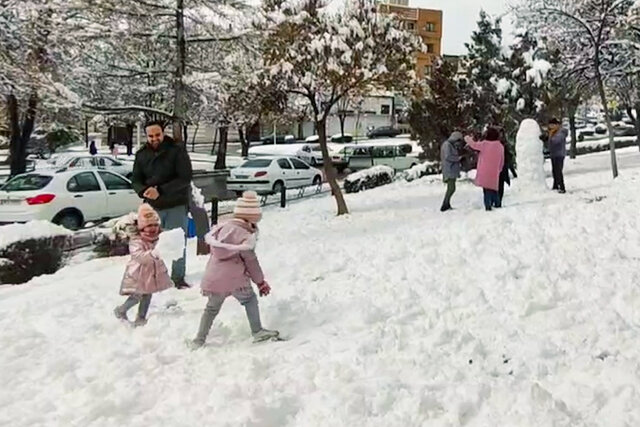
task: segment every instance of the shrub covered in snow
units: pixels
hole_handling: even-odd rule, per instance
[[[64,249],[70,238],[71,233],[64,228],[45,221],[35,221],[25,224],[14,224],[0,227],[0,284],[19,284],[27,282],[32,278],[44,274],[51,274],[55,272],[63,265],[64,257]]]
[[[404,180],[409,182],[423,177],[429,175],[435,175],[441,173],[441,167],[440,163],[431,161],[431,162],[428,161],[423,163],[416,165],[411,168],[404,171],[399,177]]]
[[[382,165],[378,165],[358,172],[353,173],[347,176],[344,181],[344,188],[346,193],[356,193],[360,191],[377,187],[391,183],[393,181],[395,174],[394,169],[390,167]]]
[[[133,212],[129,214],[112,220],[103,224],[103,226],[97,230],[94,239],[94,253],[99,257],[124,256],[129,254],[129,236],[134,230],[137,215]]]

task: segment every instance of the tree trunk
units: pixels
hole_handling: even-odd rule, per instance
[[[344,138],[344,131],[346,116],[344,115],[339,115],[338,118],[339,118],[341,134],[341,140],[345,139]],[[342,142],[344,142],[343,140]]]
[[[629,114],[632,119],[633,119],[636,132],[636,140],[639,148],[640,150],[640,102],[637,102],[634,106],[635,111],[635,115],[632,115],[632,113],[629,108]]]
[[[89,130],[88,124],[88,120],[85,119],[85,148],[88,148],[89,144],[89,139],[88,132],[89,134],[88,128]]]
[[[239,125],[238,130],[241,146],[241,157],[245,157],[244,158],[248,157],[249,144],[246,137],[245,136],[245,131],[243,127],[244,126],[240,126]],[[247,135],[249,131],[247,130]]]
[[[596,74],[596,81],[601,102],[602,102],[609,136],[610,150],[611,166],[614,180],[618,175],[618,168],[615,150],[615,137],[610,115],[609,108],[608,108],[606,95],[602,78],[598,68],[599,62],[597,57],[595,61],[596,67],[595,66]]]
[[[222,169],[226,169],[226,156],[227,148],[228,130],[228,126],[221,126],[220,129],[220,138],[219,147],[214,168],[216,170]]]
[[[299,140],[303,140],[304,138],[304,132],[303,128],[304,122],[303,120],[299,120],[298,123],[298,130],[297,128],[298,138]]]
[[[176,0],[176,31],[177,41],[176,69],[174,79],[174,90],[173,135],[174,140],[179,143],[186,142],[183,138],[183,129],[186,112],[184,88],[184,77],[186,65],[186,43],[184,23],[184,0]]]
[[[572,104],[568,110],[570,127],[571,139],[570,158],[575,160],[577,153],[577,142],[576,119],[575,117],[577,108]]]
[[[315,123],[323,158],[323,163],[326,177],[336,201],[337,207],[337,214],[338,216],[349,213],[344,196],[337,182],[337,175],[335,167],[334,167],[328,150],[326,134],[326,116],[319,120],[316,119]]]
[[[7,108],[9,117],[11,137],[10,138],[10,155],[11,159],[10,166],[10,177],[26,172],[26,149],[35,125],[36,111],[38,99],[36,93],[32,93],[29,98],[24,120],[21,127],[19,119],[18,102],[16,97],[12,94],[7,97]]]

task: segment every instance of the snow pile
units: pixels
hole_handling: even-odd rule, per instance
[[[71,235],[72,232],[58,225],[56,225],[48,221],[39,220],[21,224],[12,224],[0,226],[0,250],[5,248],[16,242],[32,239],[47,238],[51,237]]]
[[[381,175],[386,175],[393,179],[395,173],[394,169],[388,166],[384,165],[378,165],[370,168],[366,169],[350,174],[346,177],[344,181],[352,183],[358,181],[364,180]]]
[[[519,191],[537,192],[546,190],[544,165],[543,144],[540,138],[541,131],[539,126],[535,120],[531,119],[526,119],[521,124],[516,139],[516,154],[518,174],[518,178],[514,185]]]
[[[273,291],[259,302],[264,327],[278,329],[289,341],[252,345],[244,308],[229,298],[215,322],[204,348],[192,353],[183,342],[195,335],[206,300],[197,289],[167,291],[153,296],[146,327],[134,329],[123,326],[114,317],[111,309],[125,300],[117,291],[128,258],[101,259],[67,268],[19,287],[0,287],[0,424],[21,427],[44,425],[255,426],[640,426],[640,351],[638,265],[640,242],[637,237],[640,171],[637,147],[618,151],[623,174],[612,183],[608,153],[583,156],[567,164],[567,187],[573,191],[563,197],[550,191],[536,198],[506,190],[503,210],[483,212],[481,190],[463,181],[454,196],[456,210],[443,215],[439,211],[444,186],[423,180],[395,184],[346,197],[352,215],[336,218],[333,197],[317,197],[280,209],[265,209],[257,253]],[[195,241],[189,248],[187,281],[196,284],[202,279],[208,257],[194,257]],[[167,308],[172,299],[178,307]]]
[[[406,181],[411,181],[422,178],[427,175],[432,175],[437,174],[441,172],[440,165],[438,162],[429,161],[416,165],[409,169],[403,171],[400,177]]]
[[[196,205],[197,207],[202,208],[204,209],[205,205],[205,199],[200,188],[198,188],[192,181],[191,183],[191,192],[193,201]]]
[[[172,261],[177,260],[183,256],[185,245],[185,238],[184,231],[179,228],[163,232],[160,235],[159,240],[155,249],[165,263],[165,264],[170,265]]]

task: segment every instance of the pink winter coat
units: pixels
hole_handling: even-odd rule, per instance
[[[141,239],[140,236],[133,236],[130,240],[129,247],[131,258],[127,265],[121,285],[120,292],[121,295],[141,294],[150,294],[168,289],[174,285],[168,273],[167,268],[162,260],[151,254],[157,243],[157,242],[148,242]]]
[[[473,149],[479,152],[475,184],[480,187],[487,189],[498,191],[499,187],[499,177],[504,165],[504,148],[500,141],[484,141],[476,142],[471,137],[467,136],[464,141]]]
[[[201,288],[204,295],[213,294],[228,294],[242,288],[250,287],[252,281],[257,284],[264,283],[264,276],[254,250],[257,238],[256,233],[248,222],[238,219],[232,219],[216,227],[206,235],[205,240],[211,247],[211,254],[201,284]]]

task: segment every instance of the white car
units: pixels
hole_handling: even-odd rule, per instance
[[[98,168],[114,172],[129,178],[131,177],[133,170],[133,163],[120,161],[109,155],[97,155],[93,156],[86,154],[61,154],[52,158],[42,166],[45,168],[54,168],[59,169],[64,167],[71,168]]]
[[[137,210],[141,200],[132,188],[130,181],[118,174],[104,170],[70,169],[62,171],[44,169],[16,176],[0,187],[0,223],[27,222],[33,220],[47,220],[73,230],[81,228],[86,222],[118,217]]]
[[[274,157],[262,157],[248,160],[239,167],[231,170],[227,184],[227,188],[238,193],[251,189],[259,194],[276,194],[282,191],[283,186],[288,189],[321,184],[323,180],[321,171],[312,167],[305,162],[295,157],[276,156]]]

